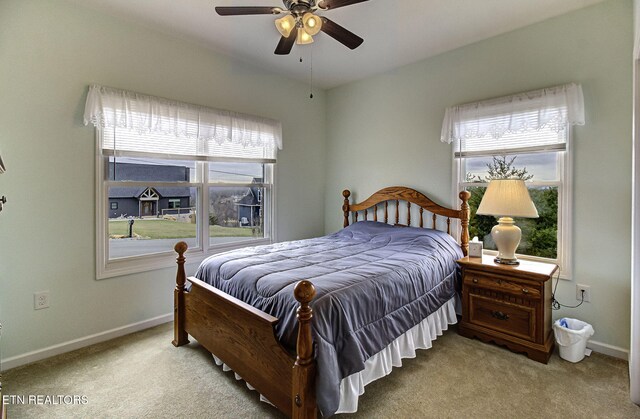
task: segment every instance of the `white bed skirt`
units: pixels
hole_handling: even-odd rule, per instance
[[[344,378],[340,384],[340,401],[337,413],[353,413],[357,411],[359,397],[364,394],[366,385],[391,373],[393,367],[401,367],[403,358],[415,358],[417,349],[428,349],[432,347],[432,342],[442,335],[449,325],[457,323],[456,312],[456,297],[448,301],[436,311],[430,315],[417,325],[396,339],[384,349],[371,357],[365,363],[365,369]],[[232,370],[213,354],[216,364],[223,367],[224,372]],[[238,374],[234,372],[236,380],[243,380]],[[261,395],[260,400],[269,403],[267,399]],[[245,383],[249,389],[254,390],[250,383]]]
[[[439,309],[404,334],[400,336],[384,349],[370,358],[365,363],[365,369],[344,378],[340,385],[340,403],[337,413],[353,413],[357,411],[359,395],[364,394],[366,385],[391,373],[393,367],[401,367],[403,358],[415,358],[417,349],[428,349],[432,347],[432,342],[446,330],[450,324],[455,324],[457,320],[455,312],[455,298],[452,298]]]

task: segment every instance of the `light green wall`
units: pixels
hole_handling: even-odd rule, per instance
[[[6,358],[172,312],[173,269],[95,281],[94,129],[82,125],[82,116],[88,83],[97,83],[214,107],[279,119],[283,125],[284,147],[278,158],[277,199],[279,241],[318,236],[323,232],[323,194],[324,187],[325,95],[319,90],[311,102],[307,86],[260,70],[189,42],[62,1],[34,0],[1,0],[0,5],[0,150],[8,171],[0,177],[0,194],[6,195],[9,201],[0,216],[0,320],[3,324],[2,357]],[[33,311],[33,292],[50,290],[51,309]]]
[[[325,216],[325,230],[329,233],[341,227],[341,190],[347,188],[357,191],[356,199],[362,199],[382,186],[407,185],[427,192],[442,203],[449,204],[451,199],[451,147],[439,141],[444,111],[447,106],[570,82],[583,83],[587,125],[574,129],[574,182],[573,233],[574,281],[561,281],[558,290],[559,299],[566,304],[575,304],[575,281],[591,286],[592,302],[578,309],[555,312],[555,316],[574,316],[592,323],[596,331],[593,340],[624,348],[629,348],[630,300],[630,240],[632,44],[632,1],[613,0],[462,48],[386,73],[331,90],[327,94],[327,154]]]
[[[284,130],[284,150],[279,154],[277,187],[279,240],[312,237],[341,227],[341,189],[350,188],[361,198],[381,187],[397,184],[424,190],[445,204],[451,199],[451,149],[438,141],[445,106],[573,81],[582,83],[585,95],[587,126],[575,128],[574,201],[574,273],[578,282],[592,286],[592,303],[577,310],[560,312],[593,322],[597,340],[627,349],[629,324],[631,127],[631,1],[614,0],[479,43],[381,75],[331,90],[326,96],[320,90],[310,102],[304,85],[267,73],[190,42],[61,1],[51,0],[0,0],[0,151],[9,171],[0,176],[0,192],[10,199],[0,217],[0,320],[3,324],[2,357],[7,358],[171,312],[174,269],[170,269],[95,281],[94,129],[81,125],[87,84],[98,83],[210,106],[280,119]],[[33,311],[33,291],[50,290],[51,309]],[[572,304],[575,281],[560,283],[559,299]]]

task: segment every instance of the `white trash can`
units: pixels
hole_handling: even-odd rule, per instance
[[[580,320],[569,318],[562,318],[553,323],[553,328],[556,341],[559,346],[559,354],[562,359],[575,363],[581,361],[585,355],[591,355],[591,350],[586,348],[587,341],[595,332],[592,325]]]

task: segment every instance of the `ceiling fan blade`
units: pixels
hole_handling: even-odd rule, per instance
[[[318,6],[322,9],[330,10],[346,6],[363,2],[369,0],[323,0],[318,3]]]
[[[288,55],[291,51],[296,40],[297,34],[297,29],[291,31],[290,36],[286,37],[282,36],[274,52],[277,55]]]
[[[361,37],[360,37],[334,22],[329,19],[322,17],[323,24],[322,25],[321,30],[339,42],[343,44],[352,50],[360,46],[364,41]]]
[[[245,15],[277,14],[281,13],[282,9],[278,7],[251,7],[242,6],[238,7],[214,7],[217,13],[222,16]]]

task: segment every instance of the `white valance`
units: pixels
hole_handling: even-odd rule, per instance
[[[141,134],[156,134],[169,135],[179,138],[205,142],[255,148],[261,147],[282,149],[282,133],[281,124],[275,120],[180,102],[118,89],[96,85],[90,85],[84,116],[85,125],[91,123],[97,127],[113,129],[122,128]]]
[[[473,138],[477,139],[489,136],[495,139],[501,138],[508,134],[546,129],[557,132],[564,130],[569,125],[584,125],[584,100],[581,86],[574,83],[478,102],[459,105],[446,109],[441,135],[441,141],[449,143]]]

